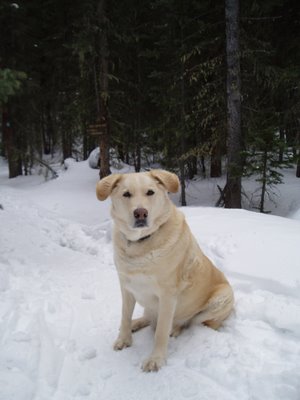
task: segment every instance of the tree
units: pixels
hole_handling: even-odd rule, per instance
[[[282,143],[279,132],[276,132],[276,119],[273,113],[269,113],[269,119],[264,111],[258,119],[258,115],[255,120],[257,125],[252,127],[253,129],[252,135],[248,139],[247,164],[247,168],[245,171],[245,176],[253,176],[260,185],[253,195],[254,199],[254,208],[258,208],[261,213],[266,213],[265,206],[265,201],[267,197],[272,201],[274,201],[274,186],[283,182],[283,176],[280,171],[283,167],[287,167],[291,166],[290,159],[285,155],[281,161],[278,157],[278,150],[282,147]],[[256,198],[258,198],[258,203],[256,204]],[[275,123],[272,127],[272,121]]]
[[[241,149],[247,150],[248,172],[254,168],[263,153],[270,160],[274,151],[279,160],[286,160],[286,146],[292,147],[296,162],[299,151],[299,113],[300,107],[299,72],[300,48],[297,36],[299,24],[298,1],[269,0],[260,5],[244,0],[240,19],[237,0],[209,0],[185,2],[181,0],[130,0],[123,2],[102,0],[70,1],[48,0],[42,3],[37,0],[15,3],[3,0],[0,5],[0,69],[14,71],[25,71],[27,78],[22,80],[22,88],[10,96],[6,104],[3,128],[9,123],[11,131],[1,132],[13,138],[17,171],[29,170],[35,159],[49,158],[60,153],[62,161],[65,157],[86,158],[91,150],[100,144],[101,152],[101,177],[109,173],[109,154],[116,154],[139,171],[151,160],[178,173],[182,183],[182,204],[186,203],[184,190],[187,177],[191,179],[209,163],[211,177],[221,176],[222,156],[228,157],[227,185],[225,192],[226,206],[240,207],[241,176],[244,159]],[[88,135],[89,127],[93,124],[100,125],[101,136]],[[266,132],[273,132],[272,140],[266,139]],[[264,152],[263,142],[272,147]],[[243,120],[241,128],[241,96]],[[282,136],[278,141],[277,131]]]
[[[98,110],[98,122],[100,125],[100,138],[99,142],[100,152],[100,179],[101,179],[110,174],[109,155],[110,134],[109,115],[108,100],[109,102],[108,81],[108,75],[109,73],[108,68],[109,59],[108,40],[107,36],[108,32],[108,21],[106,0],[99,0],[97,11],[97,17],[99,25],[99,34],[97,38],[99,41],[99,53],[98,57],[99,65],[99,88],[100,90]]]
[[[227,71],[227,128],[228,132],[227,157],[227,178],[225,194],[225,208],[241,208],[241,187],[242,165],[242,159],[241,155],[242,147],[241,118],[241,89],[240,66],[239,31],[239,0],[225,0],[226,32],[226,49]]]
[[[299,48],[298,41],[295,37],[299,19],[296,2],[293,0],[287,1],[268,1],[261,7],[257,8],[250,2],[244,3],[242,19],[242,46],[243,94],[243,128],[245,133],[246,153],[245,172],[248,176],[252,174],[260,184],[259,191],[260,204],[258,206],[261,212],[265,212],[264,203],[265,195],[271,195],[273,186],[281,182],[281,176],[280,169],[289,165],[288,147],[293,148],[296,156],[297,136],[299,129],[299,96],[300,92],[298,87],[299,77]]]

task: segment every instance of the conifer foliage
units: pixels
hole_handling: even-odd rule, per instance
[[[8,159],[10,178],[28,172],[37,161],[43,162],[60,153],[62,158],[86,159],[95,147],[100,146],[100,177],[109,174],[113,156],[134,166],[136,171],[148,166],[147,162],[156,163],[179,173],[182,189],[182,205],[188,203],[185,194],[185,182],[196,175],[216,177],[227,174],[226,188],[220,188],[226,207],[242,207],[242,176],[253,174],[261,184],[261,192],[257,207],[264,213],[264,200],[273,185],[280,182],[280,168],[288,162],[298,163],[297,174],[300,178],[300,36],[300,14],[297,0],[269,0],[262,2],[247,0],[149,0],[110,0],[73,0],[21,1],[2,0],[0,6],[0,109],[2,117],[0,136],[1,155]]]

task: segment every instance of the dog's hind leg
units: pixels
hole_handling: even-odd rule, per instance
[[[213,329],[217,329],[221,326],[223,321],[229,316],[233,308],[234,298],[232,289],[229,284],[225,283],[217,286],[208,301],[204,309],[198,314],[193,318],[193,322],[202,323],[207,326]]]
[[[131,330],[132,332],[136,332],[141,329],[150,325],[150,320],[144,316],[133,320],[131,326]]]
[[[177,338],[181,333],[184,328],[184,326],[178,325],[176,325],[176,326],[172,328],[172,330],[170,334],[171,337]]]

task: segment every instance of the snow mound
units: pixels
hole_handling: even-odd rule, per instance
[[[100,157],[100,148],[98,147],[91,151],[91,152],[88,158],[88,163],[90,168],[95,169],[99,169]]]
[[[291,218],[295,219],[300,221],[300,209],[298,210],[291,215]]]
[[[119,283],[114,265],[110,235],[109,202],[100,203],[96,201],[94,191],[98,176],[86,163],[75,163],[55,181],[35,184],[28,188],[18,179],[1,187],[0,232],[0,400],[66,400],[89,399],[130,400],[209,399],[226,400],[275,399],[296,400],[300,399],[300,274],[299,261],[300,221],[242,211],[205,208],[187,208],[183,210],[191,228],[205,252],[228,277],[234,289],[236,302],[235,311],[218,332],[196,324],[176,338],[170,338],[168,363],[160,372],[149,374],[143,373],[140,368],[141,362],[150,352],[153,342],[153,331],[147,328],[135,334],[133,346],[121,352],[114,352],[111,345],[117,335],[121,309]],[[139,307],[134,314],[139,316],[142,311]]]

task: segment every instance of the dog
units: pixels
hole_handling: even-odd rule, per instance
[[[121,350],[132,345],[132,333],[151,324],[155,330],[154,347],[150,355],[142,364],[143,372],[158,371],[166,362],[169,335],[176,337],[193,321],[202,323],[216,330],[232,311],[234,302],[233,290],[224,276],[203,253],[188,226],[184,216],[169,199],[168,192],[175,193],[179,188],[179,179],[175,174],[162,170],[152,170],[148,172],[110,175],[99,181],[96,188],[97,198],[102,201],[111,196],[111,213],[114,223],[113,234],[114,256],[120,283],[122,298],[122,316],[119,334],[114,344],[114,350]],[[132,320],[133,313],[137,301],[144,309],[143,317]]]

